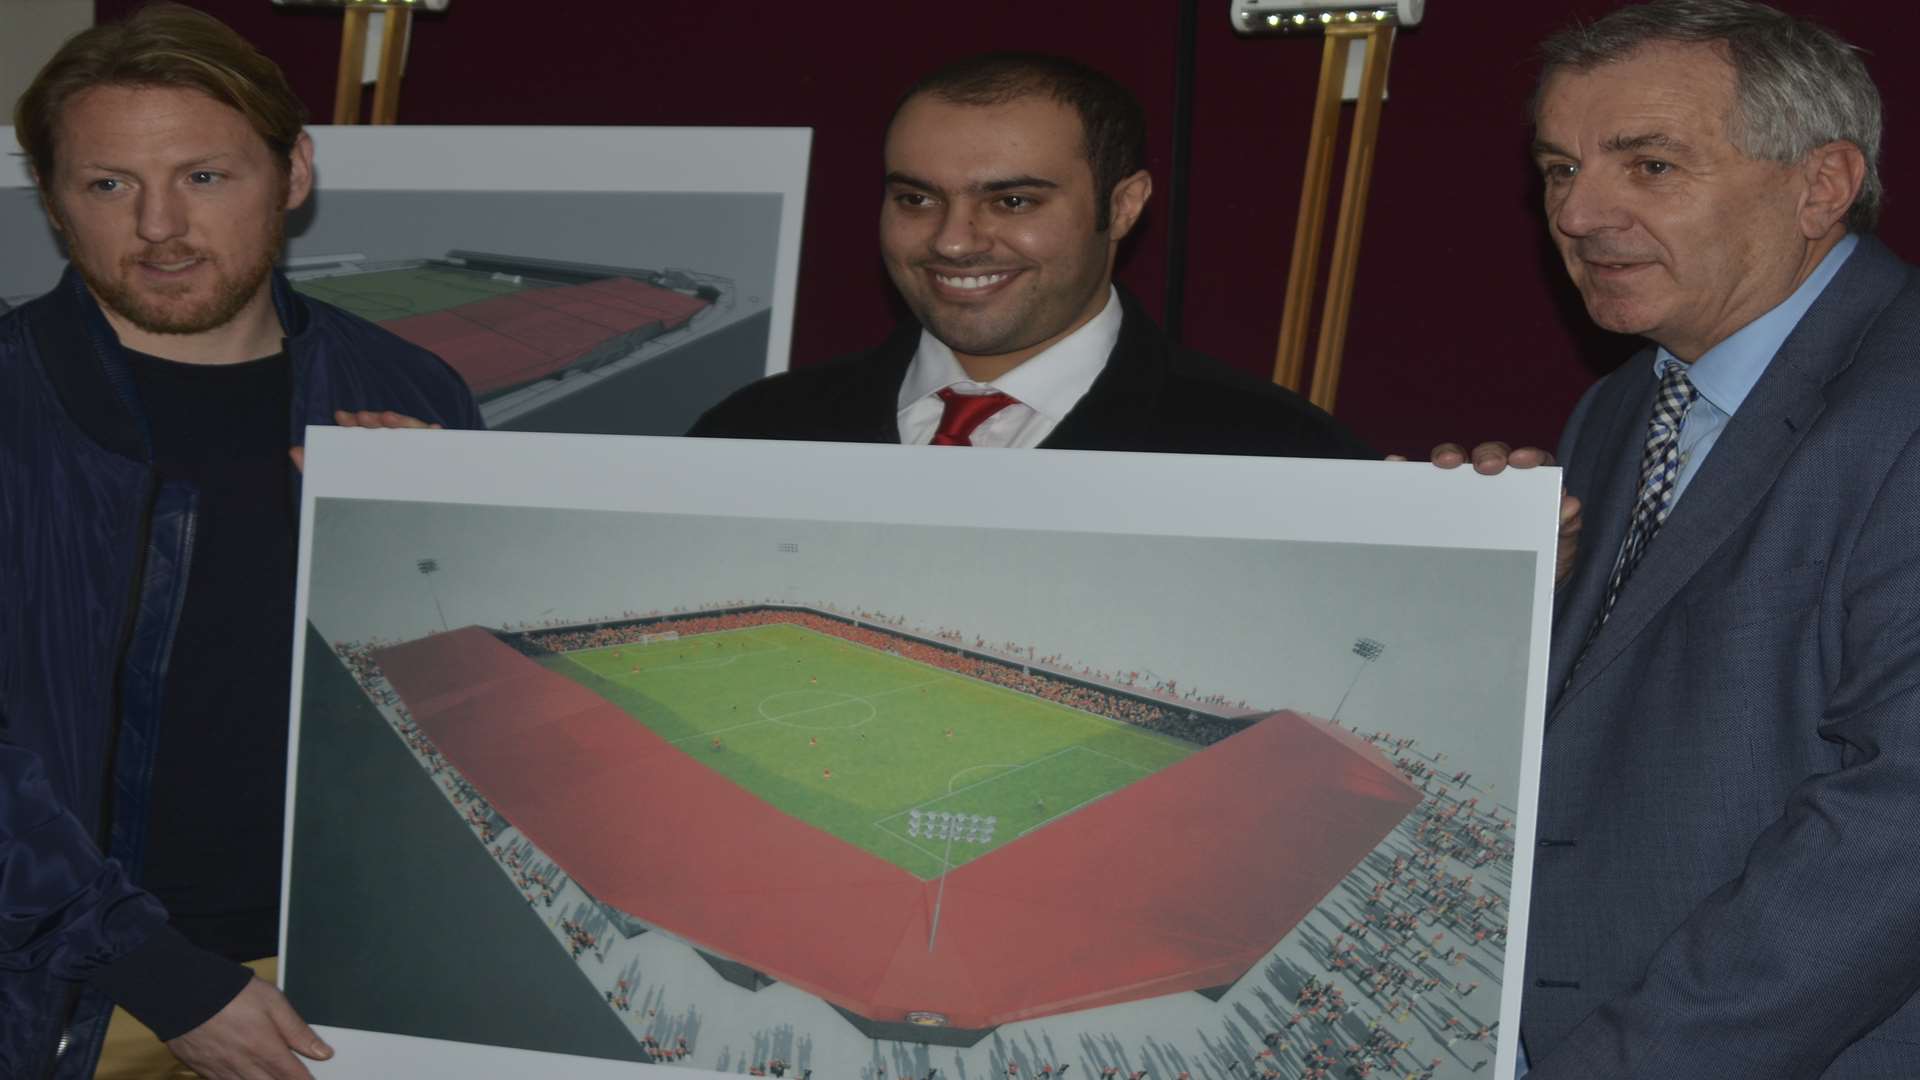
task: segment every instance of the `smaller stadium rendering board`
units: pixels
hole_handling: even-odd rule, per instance
[[[286,270],[297,291],[351,311],[442,357],[469,386],[491,426],[518,426],[515,422],[641,364],[655,363],[725,321],[736,300],[731,279],[686,270],[615,267],[457,250],[439,258],[369,261],[358,255],[310,256],[291,262]]]
[[[1438,865],[1382,855],[1392,834],[1448,849],[1486,842],[1473,865],[1511,858],[1510,820],[1477,824],[1472,804],[1432,794],[1433,773],[1402,747],[1288,710],[1264,711],[1135,685],[1136,676],[1101,675],[873,617],[765,603],[516,632],[470,627],[381,648],[339,642],[333,647],[535,911],[546,913],[558,947],[601,961],[648,932],[686,943],[721,977],[750,992],[784,983],[829,1002],[850,1025],[872,1039],[969,1048],[1008,1024],[1194,991],[1216,1000],[1261,963],[1333,893],[1370,857],[1377,883],[1368,904],[1387,905],[1386,890]],[[1328,1024],[1351,1007],[1331,982],[1307,979],[1294,1020],[1266,1038],[1271,1053],[1311,1009]],[[1437,921],[1461,941],[1501,945],[1506,917],[1490,897],[1474,897],[1471,919]],[[1437,912],[1472,882],[1434,871],[1422,887]],[[602,990],[611,1009],[630,1013],[637,995],[632,967]],[[1405,1047],[1370,1036],[1362,1059],[1399,1065]],[[1325,945],[1328,972],[1359,964],[1342,934]],[[692,1050],[639,1034],[649,1060],[674,1061]],[[1453,1038],[1485,1039],[1490,1027],[1458,1009]],[[1375,930],[1412,942],[1418,920],[1389,921]],[[1348,925],[1364,940],[1372,915]]]

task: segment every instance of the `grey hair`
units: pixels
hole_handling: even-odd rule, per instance
[[[1867,171],[1846,223],[1855,233],[1872,233],[1878,221],[1883,195],[1879,169],[1883,123],[1881,97],[1856,49],[1827,28],[1750,0],[1655,0],[1613,12],[1593,22],[1571,26],[1546,40],[1540,50],[1542,69],[1534,100],[1535,118],[1547,81],[1561,70],[1586,71],[1630,58],[1645,47],[1671,43],[1715,45],[1736,73],[1736,102],[1728,123],[1730,141],[1751,159],[1797,163],[1818,147],[1837,140],[1852,143],[1864,156]]]

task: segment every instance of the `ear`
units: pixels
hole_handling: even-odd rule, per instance
[[[1837,140],[1813,149],[1801,163],[1802,178],[1806,186],[1799,212],[1799,226],[1804,236],[1811,240],[1825,236],[1838,224],[1844,224],[1847,214],[1860,192],[1867,168],[1864,156],[1859,147],[1849,141]]]
[[[1109,230],[1109,241],[1116,243],[1125,237],[1138,220],[1149,200],[1153,189],[1151,175],[1143,169],[1120,181],[1113,190],[1110,203],[1111,211]]]
[[[290,211],[302,205],[310,195],[313,185],[313,145],[309,135],[303,130],[299,135],[289,155],[288,188],[285,209]]]

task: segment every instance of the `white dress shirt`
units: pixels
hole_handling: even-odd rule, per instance
[[[1115,291],[1110,285],[1108,301],[1099,314],[1072,333],[988,384],[970,380],[949,347],[924,330],[898,395],[898,424],[903,445],[928,445],[936,431],[945,407],[936,394],[950,386],[962,394],[1006,393],[1016,401],[985,420],[969,438],[973,446],[1031,448],[1043,441],[1087,392],[1105,366],[1119,336],[1123,313]]]

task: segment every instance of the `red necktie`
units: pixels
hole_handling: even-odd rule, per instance
[[[976,395],[962,394],[950,387],[937,392],[944,405],[944,410],[937,429],[931,441],[931,445],[950,446],[971,446],[970,436],[982,423],[1006,407],[1016,403],[1014,398],[1001,392]]]

